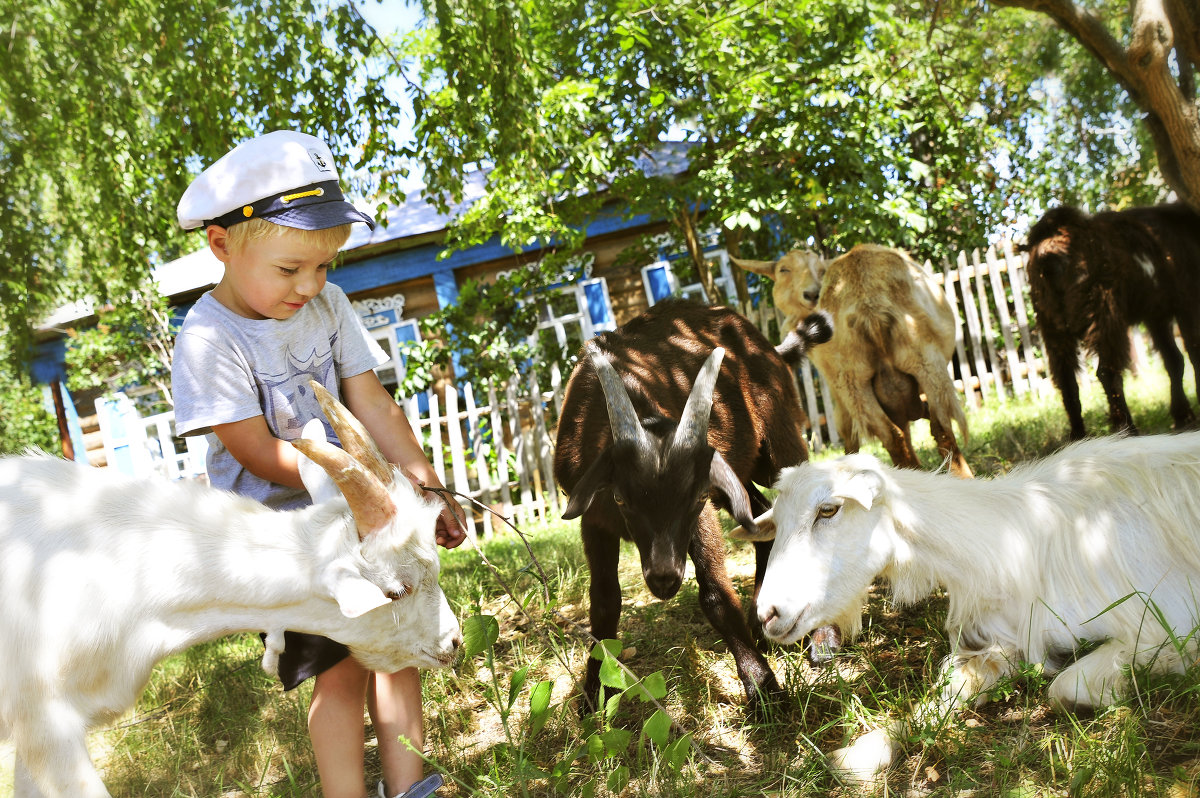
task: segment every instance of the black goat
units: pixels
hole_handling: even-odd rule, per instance
[[[1076,374],[1079,368],[1079,344],[1098,358],[1097,378],[1107,394],[1111,428],[1137,433],[1123,393],[1123,373],[1130,365],[1129,326],[1144,323],[1170,377],[1170,411],[1177,429],[1190,425],[1195,418],[1182,384],[1185,362],[1174,340],[1173,322],[1177,322],[1193,366],[1200,351],[1200,215],[1179,203],[1087,215],[1070,205],[1051,209],[1032,227],[1023,249],[1031,253],[1028,268],[1032,301],[1054,383],[1060,391],[1070,425],[1070,438],[1077,440],[1085,436]],[[1197,388],[1200,393],[1200,373],[1197,369]]]
[[[777,351],[749,321],[728,308],[712,308],[682,301],[665,301],[621,327],[586,344],[565,392],[556,445],[554,477],[570,498],[563,518],[581,517],[581,534],[590,572],[590,623],[595,638],[615,638],[621,609],[621,591],[617,572],[620,538],[631,539],[639,549],[646,586],[660,599],[673,598],[682,584],[688,554],[695,565],[700,604],[708,620],[728,644],[751,706],[781,690],[768,662],[758,650],[725,567],[725,546],[714,503],[745,525],[771,505],[753,484],[771,486],[783,468],[806,460],[805,418],[791,373],[783,358],[797,360],[813,344],[828,340],[833,332],[826,314],[812,314]],[[599,688],[600,661],[589,657],[584,696],[593,707]],[[772,541],[756,542],[756,593],[764,572]]]

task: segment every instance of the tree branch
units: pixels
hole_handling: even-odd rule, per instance
[[[1082,8],[1070,0],[992,0],[993,5],[1022,8],[1046,14],[1054,19],[1062,29],[1078,41],[1102,63],[1139,106],[1143,106],[1135,75],[1130,68],[1126,53],[1120,42],[1113,37],[1101,19],[1088,9]]]

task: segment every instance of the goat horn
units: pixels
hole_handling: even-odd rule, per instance
[[[682,413],[675,435],[673,447],[690,449],[707,440],[709,420],[717,378],[725,349],[717,346],[711,353],[696,378]]]
[[[345,498],[354,517],[360,539],[390,523],[396,514],[396,507],[385,484],[363,464],[349,453],[326,441],[299,439],[292,442],[297,449],[324,470],[339,488]]]
[[[309,383],[320,406],[329,420],[345,451],[362,464],[384,485],[390,485],[393,480],[392,468],[362,423],[354,416],[321,384],[314,380]]]
[[[606,399],[606,404],[614,442],[627,441],[643,444],[645,434],[624,384],[609,360],[609,356],[590,340],[585,344],[585,348],[596,372]]]

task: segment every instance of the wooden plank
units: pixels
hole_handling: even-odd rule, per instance
[[[807,409],[806,413],[812,430],[811,443],[814,452],[823,451],[826,436],[822,429],[821,416],[816,396],[816,387],[813,377],[813,368],[806,360],[798,368],[803,386],[801,393],[801,400]]]
[[[1033,330],[1030,321],[1031,314],[1028,310],[1031,306],[1027,284],[1027,261],[1024,256],[1013,252],[1011,248],[1011,242],[1004,242],[1004,258],[1007,265],[1014,298],[1014,314],[1017,320],[1018,330],[1021,338],[1022,358],[1026,366],[1029,384],[1032,391],[1041,394],[1047,390],[1049,381],[1044,379],[1041,364],[1036,354],[1035,347],[1040,342],[1034,337],[1038,334]]]
[[[506,427],[502,416],[494,383],[488,382],[488,400],[494,449],[496,453],[496,474],[499,485],[499,490],[502,507],[502,511],[506,517],[510,517],[514,514],[510,484],[509,463],[509,452],[505,436]],[[516,409],[510,405],[511,411]]]
[[[428,392],[429,401],[429,442],[431,463],[439,480],[442,485],[447,485],[445,470],[441,425],[439,414],[439,404],[436,393],[432,391]]]
[[[941,277],[945,294],[957,322],[956,343],[955,347],[961,379],[955,381],[953,371],[953,363],[948,364],[947,368],[950,377],[955,383],[958,390],[963,393],[969,407],[975,409],[979,407],[979,400],[972,387],[970,362],[966,355],[965,338],[962,328],[962,317],[955,287],[958,277],[958,271],[952,268],[948,268],[943,272],[935,273],[935,277]],[[927,260],[926,267],[930,268]]]
[[[473,496],[486,508],[490,508],[494,497],[490,475],[491,467],[485,452],[484,433],[480,420],[482,414],[475,401],[473,384],[467,382],[463,387],[466,427],[471,460],[474,466],[478,488]],[[489,537],[493,533],[491,513],[486,509],[480,509],[482,536]]]
[[[814,368],[814,372],[819,378],[819,384],[825,410],[826,427],[829,443],[833,445],[844,445],[836,426],[835,402],[829,388],[828,381],[821,377],[819,371]]]
[[[1000,359],[995,347],[995,333],[992,322],[993,317],[984,280],[984,268],[979,251],[976,247],[972,252],[972,259],[974,271],[975,294],[980,310],[982,335],[988,356],[987,363],[987,375],[1000,403],[1006,402],[1007,395],[1002,382],[1000,371]]]
[[[967,336],[970,342],[975,376],[978,381],[981,402],[986,403],[988,399],[988,387],[984,375],[986,370],[983,361],[982,352],[981,329],[978,309],[971,286],[971,275],[965,252],[960,252],[957,259],[959,283],[967,326]]]
[[[516,389],[516,380],[511,380],[506,387],[506,395],[508,407],[513,414],[509,419],[511,438],[516,448],[516,463],[520,500],[517,515],[521,524],[535,521],[531,475],[535,469],[531,454],[530,433],[520,425],[520,407]]]
[[[547,431],[541,393],[535,372],[531,370],[529,378],[533,439],[536,450],[536,458],[541,468],[534,471],[536,495],[547,497],[549,508],[556,516],[560,514],[558,494],[553,477],[553,444]]]
[[[461,425],[462,417],[458,409],[458,396],[456,386],[448,385],[445,389],[445,415],[448,447],[450,452],[453,481],[453,489],[459,493],[470,494],[471,488],[465,465],[465,452]],[[477,540],[478,536],[473,512],[468,501],[466,509],[467,533],[472,541]]]
[[[1019,378],[1019,363],[1012,329],[1013,325],[1009,310],[1006,287],[1004,283],[1001,264],[993,248],[989,247],[986,251],[986,257],[995,306],[999,317],[999,326],[1004,342],[1004,352],[1009,377],[1015,396],[1020,397],[1026,393],[1027,382]],[[1013,294],[1019,299],[1020,295]]]

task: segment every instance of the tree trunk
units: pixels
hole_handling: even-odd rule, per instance
[[[698,211],[694,211],[685,204],[677,213],[677,222],[684,235],[685,245],[689,255],[697,270],[700,282],[711,304],[722,304],[721,299],[717,297],[714,277],[705,258],[698,231]]]

